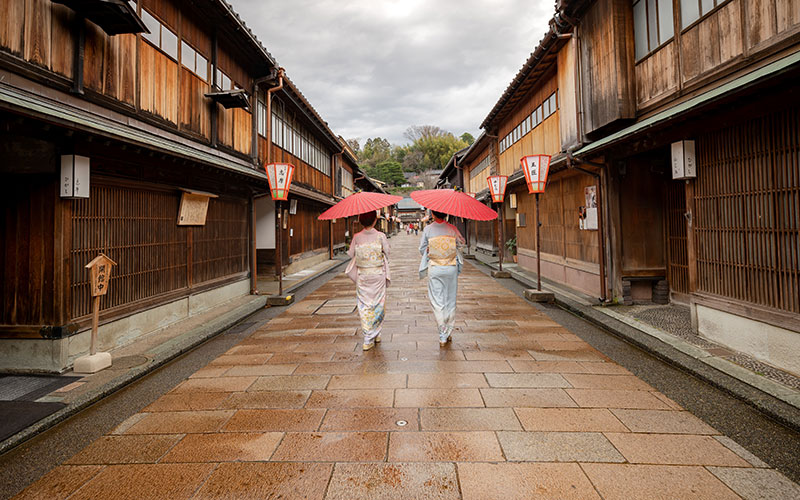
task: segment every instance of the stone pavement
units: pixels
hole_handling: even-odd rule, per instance
[[[29,487],[17,498],[349,498],[432,498],[672,499],[798,498],[800,488],[734,443],[467,263],[460,279],[458,321],[453,343],[440,350],[424,284],[417,276],[417,237],[402,235],[392,239],[394,280],[388,292],[383,342],[370,352],[361,352],[353,285],[341,274],[264,325],[251,336]]]

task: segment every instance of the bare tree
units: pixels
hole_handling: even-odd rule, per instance
[[[408,128],[404,133],[404,137],[413,143],[423,139],[441,137],[448,134],[447,132],[437,126],[429,125],[416,125]]]

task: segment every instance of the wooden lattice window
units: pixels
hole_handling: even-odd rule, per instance
[[[248,237],[246,203],[238,200],[214,199],[210,203],[205,225],[192,227],[192,260],[193,266],[192,283],[197,284],[247,271],[247,257],[248,253],[247,244]]]
[[[111,285],[107,294],[101,302],[102,309],[108,309],[187,287],[186,227],[177,227],[176,220],[180,197],[177,191],[147,190],[101,184],[92,180],[90,198],[75,200],[72,209],[70,275],[71,318],[77,318],[91,314],[91,300],[88,280],[89,272],[83,267],[102,251],[118,264],[113,271]]]
[[[179,291],[187,292],[194,286],[216,279],[247,272],[247,243],[248,235],[246,201],[218,198],[210,200],[205,226],[177,226],[177,220],[180,198],[179,190],[123,185],[92,179],[90,198],[73,201],[71,231],[72,246],[70,264],[70,295],[72,320],[90,315],[91,299],[88,287],[88,273],[84,266],[102,251],[116,262],[108,293],[101,302],[101,309],[105,310]]]
[[[800,314],[800,109],[795,108],[783,112],[751,120],[744,124],[702,136],[697,143],[698,174],[695,190],[695,228],[697,251],[698,291],[744,301]]]

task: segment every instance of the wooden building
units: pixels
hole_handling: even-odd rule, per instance
[[[581,144],[573,157],[599,165],[607,191],[608,261],[611,268],[607,285],[614,296],[628,301],[673,299],[691,305],[693,323],[701,335],[796,374],[800,371],[800,251],[800,160],[797,153],[800,144],[800,3],[795,0],[737,0],[705,2],[690,0],[619,1],[597,0],[580,19],[576,30],[581,46],[578,71],[581,76]]]
[[[61,372],[87,350],[91,299],[85,264],[102,252],[117,262],[108,292],[101,301],[100,349],[107,350],[254,291],[257,255],[268,269],[273,262],[260,251],[275,236],[274,207],[271,228],[261,217],[268,186],[262,162],[267,158],[295,162],[295,181],[288,204],[286,264],[333,250],[330,225],[317,222],[315,215],[335,201],[332,175],[343,168],[339,141],[288,78],[283,78],[274,59],[224,0],[197,0],[190,5],[174,0],[143,0],[135,2],[0,0],[0,177],[2,184],[0,227],[0,370]],[[285,140],[267,148],[264,138],[277,131],[276,121]],[[264,109],[270,97],[273,113],[270,121]]]
[[[735,0],[707,2],[692,0],[561,0],[545,36],[481,125],[486,131],[464,156],[464,178],[480,198],[486,199],[486,177],[492,173],[510,176],[504,216],[515,223],[505,233],[517,236],[520,265],[535,270],[535,214],[532,195],[528,195],[519,163],[523,155],[542,153],[553,155],[547,191],[540,196],[542,276],[607,301],[665,303],[671,300],[691,305],[693,323],[701,335],[798,374],[800,361],[793,353],[800,351],[800,163],[797,156],[800,119],[800,9],[796,0]],[[489,231],[477,225],[475,245],[489,248]]]

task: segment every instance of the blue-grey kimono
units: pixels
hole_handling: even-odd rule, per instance
[[[458,275],[463,264],[463,259],[458,247],[465,244],[464,238],[456,227],[443,221],[426,226],[423,232],[419,249],[422,256],[419,270],[421,279],[428,273],[428,294],[437,324],[440,343],[448,342],[454,328],[456,305]]]

